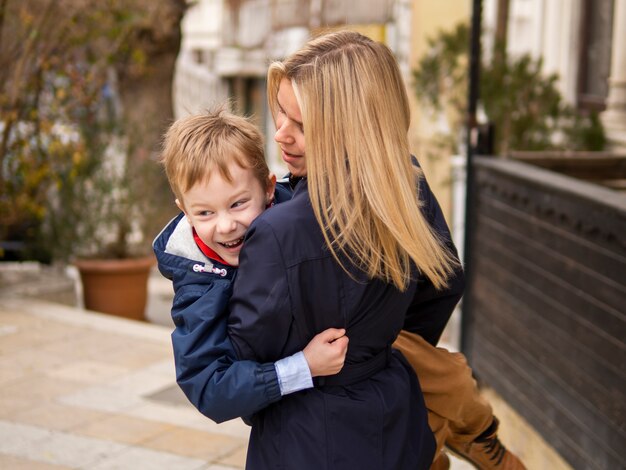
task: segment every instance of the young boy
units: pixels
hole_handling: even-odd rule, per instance
[[[226,333],[227,321],[227,306],[245,233],[251,222],[271,204],[290,198],[290,191],[270,174],[264,159],[263,140],[256,127],[246,120],[223,111],[219,111],[206,115],[188,117],[175,122],[166,133],[162,160],[170,183],[182,213],[171,221],[155,240],[153,246],[161,273],[173,281],[175,293],[171,314],[175,325],[172,335],[177,381],[191,402],[205,415],[217,422],[252,414],[280,399],[283,395],[313,386],[312,377],[335,374],[341,369],[347,349],[348,338],[344,336],[345,330],[330,329],[318,334],[303,351],[273,364],[262,364],[237,360]]]
[[[249,121],[222,111],[185,118],[174,123],[165,136],[162,160],[178,206],[183,212],[172,221],[155,240],[154,247],[162,274],[174,281],[175,295],[172,310],[175,329],[172,335],[178,383],[189,399],[203,414],[218,422],[236,417],[249,415],[280,399],[283,395],[314,386],[310,376],[332,375],[342,368],[348,341],[343,330],[326,330],[315,337],[302,353],[268,364],[238,361],[226,333],[228,300],[246,230],[256,216],[275,202],[279,203],[290,198],[288,186],[276,182],[265,164],[262,137]],[[524,465],[501,445],[496,435],[497,423],[489,405],[481,398],[463,356],[432,346],[419,336],[403,330],[393,346],[402,351],[417,372],[429,413],[429,423],[440,449],[444,442],[479,468],[522,469]],[[432,468],[448,468],[448,458],[443,454],[435,460]]]

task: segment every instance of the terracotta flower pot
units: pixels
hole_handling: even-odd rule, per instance
[[[145,310],[147,301],[148,279],[152,267],[155,263],[154,256],[141,258],[121,259],[88,259],[76,260],[75,264],[80,273],[83,289],[84,304],[86,309],[138,320],[145,320]]]

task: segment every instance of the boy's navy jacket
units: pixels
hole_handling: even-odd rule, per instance
[[[273,362],[265,364],[249,361],[238,361],[227,333],[227,304],[232,292],[232,282],[236,273],[236,268],[208,259],[195,244],[190,225],[182,212],[172,220],[155,239],[153,246],[160,272],[167,278],[172,280],[175,294],[171,313],[175,328],[172,335],[177,382],[191,403],[203,414],[218,423],[238,417],[250,415],[281,398],[277,376]],[[278,203],[290,199],[291,191],[286,184],[277,183],[274,200]]]

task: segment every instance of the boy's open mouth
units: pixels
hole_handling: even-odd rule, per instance
[[[242,237],[238,239],[230,242],[218,242],[218,243],[226,248],[230,249],[235,248],[239,246],[243,243],[244,237]]]

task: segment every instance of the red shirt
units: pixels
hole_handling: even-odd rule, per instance
[[[194,240],[197,245],[202,252],[209,258],[220,263],[229,266],[231,265],[224,260],[211,248],[203,242],[196,232],[195,228],[192,228]]]
[[[203,242],[196,232],[195,228],[192,227],[193,234],[194,240],[201,251],[209,258],[215,261],[217,261],[225,265],[232,266],[221,258],[216,252]],[[273,200],[266,206],[266,210],[271,207],[275,204]]]

